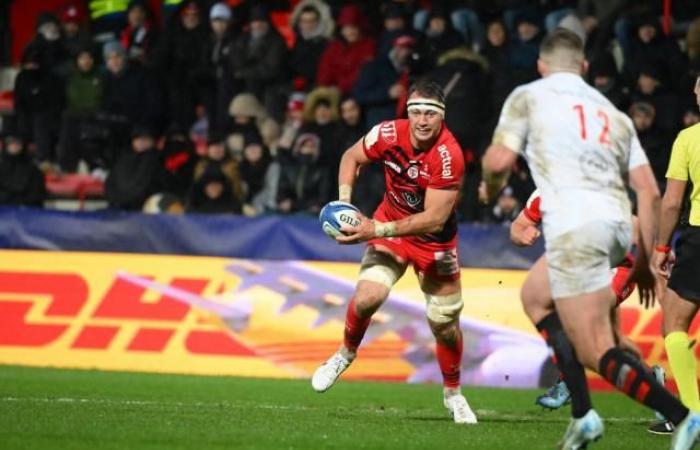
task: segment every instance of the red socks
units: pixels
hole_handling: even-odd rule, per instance
[[[355,301],[353,298],[348,305],[345,322],[344,337],[344,345],[349,351],[354,353],[356,352],[371,321],[371,317],[363,318],[357,315],[355,308]]]
[[[460,330],[457,339],[453,345],[449,346],[438,341],[436,343],[436,354],[437,358],[443,378],[443,385],[447,388],[456,388],[460,386],[461,364],[463,345],[462,334]]]

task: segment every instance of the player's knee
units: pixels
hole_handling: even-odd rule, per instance
[[[390,256],[382,252],[377,251],[373,248],[369,248],[363,257],[361,264],[361,268],[359,278],[362,281],[367,281],[379,284],[390,291],[403,273],[403,267]]]
[[[378,290],[363,290],[361,289],[356,292],[354,299],[355,311],[359,317],[367,317],[372,315],[381,305],[386,298],[387,295]]]
[[[446,323],[436,323],[430,320],[429,319],[429,324],[436,341],[449,345],[457,342],[459,333],[459,328],[458,321],[456,320]]]
[[[447,324],[455,322],[459,318],[463,305],[460,291],[455,293],[447,295],[440,295],[425,294],[427,306],[427,316],[431,324]]]

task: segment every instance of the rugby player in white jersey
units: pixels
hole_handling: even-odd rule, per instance
[[[656,231],[656,220],[660,196],[653,174],[630,119],[611,104],[605,97],[584,81],[581,75],[586,69],[582,42],[573,32],[557,28],[542,41],[538,69],[543,78],[516,88],[506,100],[491,144],[483,158],[483,173],[487,197],[494,198],[505,184],[511,168],[521,153],[526,159],[542,198],[542,215],[549,283],[557,312],[566,335],[572,343],[578,362],[599,374],[633,399],[661,413],[676,425],[671,449],[692,449],[700,432],[700,415],[689,411],[645,370],[641,362],[616,345],[610,316],[615,300],[610,278],[610,269],[620,263],[631,246],[632,236],[631,204],[626,189],[627,182],[636,193],[640,228],[640,244],[632,275],[644,300],[654,296],[655,280],[647,264]],[[591,406],[575,412],[560,445],[561,449],[579,449],[602,436],[604,428],[602,420]]]

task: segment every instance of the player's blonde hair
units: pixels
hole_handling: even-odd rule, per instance
[[[585,58],[584,53],[584,46],[582,40],[574,33],[569,30],[562,28],[557,28],[544,38],[540,47],[540,58],[548,65],[551,70],[558,70],[579,71]]]

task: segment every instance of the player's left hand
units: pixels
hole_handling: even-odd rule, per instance
[[[357,217],[360,221],[359,225],[354,227],[345,225],[341,227],[342,234],[336,235],[336,241],[341,244],[348,245],[363,242],[372,239],[376,237],[375,230],[375,226],[374,221],[358,213]]]
[[[653,307],[655,302],[657,283],[657,279],[652,272],[650,267],[646,259],[643,255],[639,255],[635,260],[635,264],[630,273],[630,280],[636,283],[639,292],[640,302],[647,309]]]

